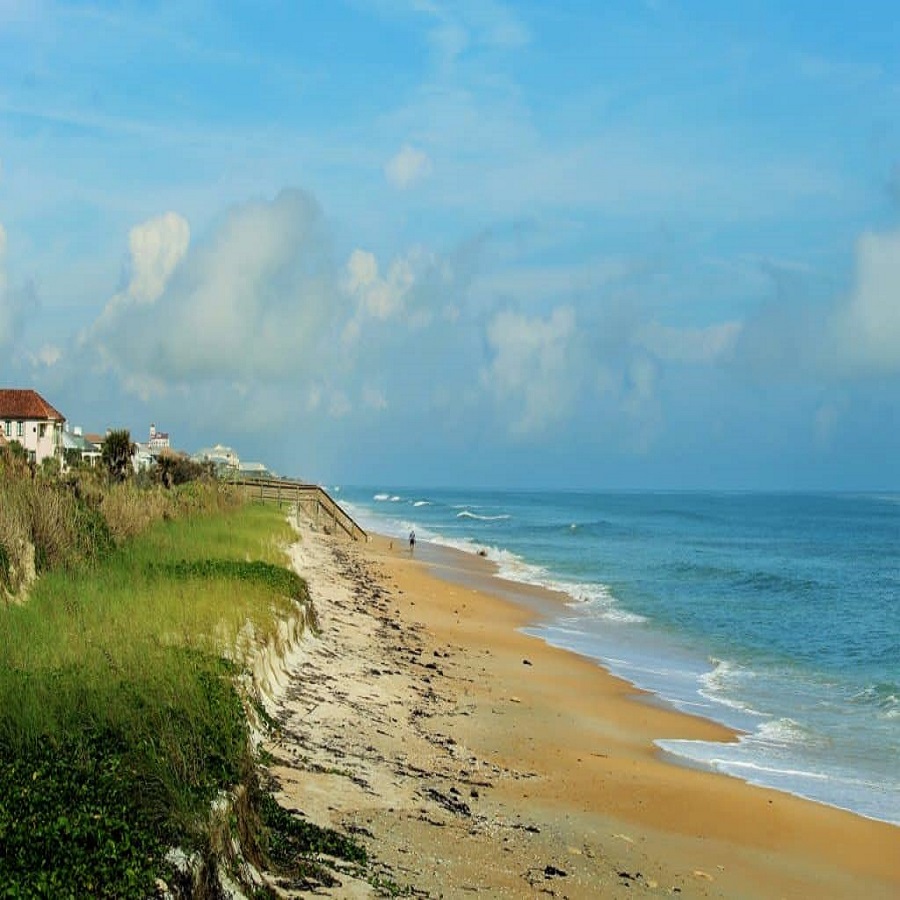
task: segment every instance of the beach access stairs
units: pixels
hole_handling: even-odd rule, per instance
[[[320,485],[287,479],[273,478],[237,478],[228,478],[228,483],[240,489],[251,500],[274,502],[296,506],[298,518],[303,513],[317,526],[332,534],[341,534],[355,541],[368,541],[368,534]]]

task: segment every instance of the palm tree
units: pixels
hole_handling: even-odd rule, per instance
[[[101,458],[111,478],[116,481],[121,482],[125,480],[132,470],[131,460],[134,448],[130,438],[130,432],[126,429],[109,431],[102,445],[101,452]]]

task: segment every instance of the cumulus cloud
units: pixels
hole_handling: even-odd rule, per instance
[[[373,253],[359,249],[353,250],[346,264],[341,284],[344,294],[351,302],[353,313],[343,328],[342,337],[346,346],[358,344],[364,330],[372,324],[385,323],[402,317],[405,331],[417,331],[432,321],[436,312],[442,312],[445,320],[452,321],[456,312],[448,296],[456,282],[451,264],[420,248],[413,248],[405,254],[396,257],[382,275],[377,259]]]
[[[862,374],[877,373],[894,373],[900,370],[900,231],[880,234],[866,233],[858,240],[856,251],[856,277],[854,289],[847,302],[840,306],[832,320],[832,337],[835,343],[838,363],[848,371]]]
[[[388,408],[388,403],[383,391],[370,385],[364,385],[362,391],[362,401],[364,406],[368,408],[379,412]]]
[[[137,226],[130,234],[131,277],[125,292],[113,298],[84,340],[133,389],[144,395],[189,382],[222,379],[246,382],[256,379],[279,379],[314,370],[329,337],[334,316],[341,303],[320,207],[310,195],[298,190],[284,190],[272,201],[250,203],[230,209],[205,242],[189,247],[189,228],[182,218],[172,213]]]
[[[428,177],[432,170],[432,164],[428,155],[423,150],[405,144],[400,151],[385,164],[384,170],[386,178],[395,187],[402,190],[407,189]]]
[[[328,407],[328,413],[331,418],[342,418],[348,415],[352,410],[352,406],[349,399],[343,391],[335,391],[331,396]]]
[[[509,5],[491,0],[484,0],[471,4],[446,4],[429,1],[413,4],[416,11],[432,18],[433,24],[429,31],[429,39],[438,52],[441,63],[445,66],[452,66],[467,49],[473,46],[482,46],[504,49],[514,49],[525,45],[531,40],[528,30]]]
[[[385,320],[395,315],[402,309],[404,298],[415,281],[411,259],[399,258],[393,261],[385,277],[380,276],[377,259],[372,253],[357,249],[351,254],[346,267],[346,288],[349,294],[357,300],[363,313],[379,320]]]
[[[60,348],[51,344],[44,344],[32,358],[32,364],[38,366],[49,368],[56,366],[62,358],[62,352]]]
[[[153,303],[161,296],[170,277],[178,264],[187,252],[190,240],[190,230],[188,222],[177,213],[170,212],[150,220],[132,229],[129,238],[132,268],[132,275],[128,290],[129,295],[138,303]]]
[[[543,430],[553,422],[565,417],[571,406],[573,391],[570,353],[575,334],[576,320],[574,310],[569,306],[556,308],[547,318],[526,316],[510,311],[500,312],[488,323],[486,336],[488,344],[494,355],[490,364],[482,373],[482,381],[498,400],[512,404],[514,411],[514,430],[522,435]]]
[[[176,268],[188,251],[190,239],[190,229],[186,220],[175,212],[168,212],[133,227],[129,234],[128,282],[123,290],[110,298],[105,307],[95,330],[103,330],[106,326],[115,327],[115,323],[125,319],[129,307],[152,304],[158,300]]]
[[[637,343],[660,360],[673,362],[701,364],[713,362],[731,354],[742,329],[741,323],[735,321],[723,323],[702,328],[681,328],[666,326],[654,321],[640,328],[636,338]]]
[[[657,393],[658,370],[655,364],[647,358],[640,357],[631,361],[628,366],[622,398],[622,409],[632,423],[631,438],[638,452],[647,452],[661,426],[662,412]]]

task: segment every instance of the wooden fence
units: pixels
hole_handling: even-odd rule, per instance
[[[274,501],[278,503],[296,504],[299,516],[301,511],[318,526],[332,533],[342,533],[354,540],[368,541],[368,535],[338,503],[319,485],[283,479],[265,478],[228,479],[230,483],[242,489],[249,498],[265,501]]]

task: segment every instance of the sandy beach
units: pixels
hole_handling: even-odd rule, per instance
[[[492,574],[490,561],[448,551],[415,550],[381,537],[359,545],[304,528],[292,552],[294,566],[308,581],[322,631],[292,655],[290,681],[273,706],[283,730],[267,747],[275,761],[269,769],[282,803],[316,822],[351,832],[366,846],[385,884],[422,897],[527,897],[535,895],[580,898],[675,894],[686,897],[886,898],[900,896],[900,828],[705,771],[684,767],[662,757],[652,741],[663,738],[735,740],[727,728],[665,708],[589,660],[552,647],[520,630],[559,601],[553,594],[500,583]],[[374,896],[372,886],[347,875],[340,885],[316,893],[338,897]]]

